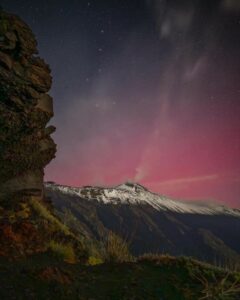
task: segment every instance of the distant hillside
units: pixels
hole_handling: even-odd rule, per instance
[[[75,188],[50,183],[45,185],[46,194],[50,197],[60,218],[68,225],[85,235],[86,239],[97,240],[102,240],[109,230],[112,230],[130,242],[130,248],[135,255],[138,255],[149,252],[154,253],[168,253],[172,255],[183,255],[192,256],[206,261],[223,263],[227,261],[240,262],[240,212],[239,210],[217,205],[202,205],[177,201],[152,193],[140,185],[128,183],[112,188],[91,187]]]

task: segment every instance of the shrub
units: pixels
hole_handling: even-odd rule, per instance
[[[74,263],[76,262],[76,258],[74,250],[71,244],[62,244],[58,242],[54,241],[52,241],[48,244],[48,248],[58,259],[63,260],[70,263]]]
[[[104,257],[106,262],[128,262],[133,260],[133,258],[129,250],[129,245],[127,241],[123,239],[112,231],[110,231],[105,241],[104,240],[105,252]]]

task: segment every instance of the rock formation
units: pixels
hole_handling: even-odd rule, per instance
[[[80,240],[68,227],[63,224],[55,214],[50,200],[43,193],[43,183],[44,167],[55,157],[56,146],[50,136],[55,130],[55,126],[46,126],[53,115],[53,107],[52,98],[46,93],[50,90],[52,80],[49,67],[37,54],[37,44],[33,34],[28,26],[16,16],[4,12],[0,10],[0,255],[8,259],[19,259],[33,254],[54,252],[53,248],[55,244],[61,247],[68,247],[72,253],[71,262],[80,261],[86,261],[88,255]]]
[[[49,67],[37,54],[37,43],[31,30],[21,19],[16,16],[0,11],[0,197],[5,197],[14,194],[25,194],[42,198],[44,167],[55,157],[56,147],[50,135],[55,129],[53,125],[46,128],[47,124],[53,115],[53,109],[52,98],[47,93],[50,89],[52,80]]]

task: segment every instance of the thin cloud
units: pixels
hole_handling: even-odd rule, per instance
[[[238,175],[230,174],[211,174],[207,175],[190,177],[179,178],[160,182],[149,182],[148,184],[155,188],[170,187],[174,186],[176,189],[176,187],[181,188],[184,186],[188,186],[189,184],[202,182],[206,182],[218,180],[223,180],[233,182],[240,182],[240,178]]]
[[[213,174],[209,175],[201,176],[191,177],[181,178],[170,180],[165,181],[157,183],[156,185],[160,187],[163,186],[184,185],[190,183],[200,182],[205,181],[210,181],[215,180],[220,178],[219,174]]]

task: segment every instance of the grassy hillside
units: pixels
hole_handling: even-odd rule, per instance
[[[69,253],[72,253],[70,260],[79,261],[83,262],[87,259],[88,255],[87,251],[79,237],[76,235],[64,224],[54,214],[50,203],[43,200],[39,201],[39,199],[34,197],[15,195],[0,201],[0,256],[10,259],[17,259],[39,253],[43,253],[50,250],[55,253],[66,252],[67,259],[69,259]]]

